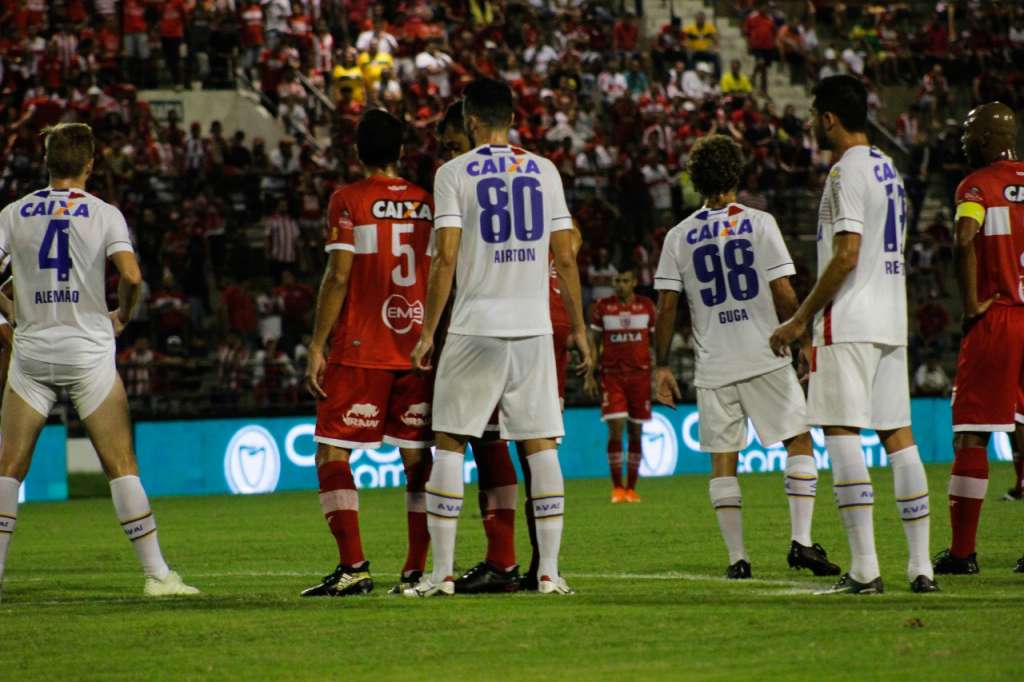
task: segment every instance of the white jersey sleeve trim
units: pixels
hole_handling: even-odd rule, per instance
[[[863,221],[851,218],[840,218],[833,223],[833,233],[836,234],[843,232],[847,232],[861,234],[863,233]]]
[[[765,272],[770,282],[783,277],[796,275],[796,269],[793,263],[791,262],[777,265],[766,269]]]
[[[131,242],[117,241],[107,245],[106,254],[108,258],[114,254],[120,252],[134,252]]]
[[[551,223],[551,232],[573,229],[573,225],[572,216],[561,216],[559,217],[552,218]]]
[[[325,246],[325,252],[329,252],[339,250],[349,251],[354,253],[355,249],[354,245],[346,243],[333,243]]]
[[[661,276],[659,277],[655,277],[655,284],[654,288],[657,290],[666,290],[680,292],[683,290],[683,284],[682,280],[669,277]]]
[[[447,228],[462,229],[463,225],[463,219],[461,215],[449,214],[446,215],[436,216],[434,222],[434,229],[442,229]]]

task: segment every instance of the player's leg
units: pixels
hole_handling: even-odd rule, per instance
[[[785,489],[789,506],[791,526],[791,540],[787,563],[793,569],[807,568],[816,576],[840,575],[841,567],[829,560],[826,550],[812,539],[812,524],[818,478],[816,463],[813,452],[813,441],[808,431],[782,441],[787,451],[785,474]]]
[[[628,377],[626,388],[628,416],[628,424],[627,431],[628,435],[626,496],[628,502],[634,503],[642,501],[636,491],[636,486],[643,457],[643,424],[652,418],[651,407],[651,380],[649,372],[638,372]]]
[[[317,443],[316,460],[320,506],[329,529],[336,543],[339,559],[337,567],[318,584],[303,591],[300,595],[307,597],[360,595],[373,590],[373,582],[362,545],[359,518],[359,498],[350,464],[350,456],[353,449],[379,447],[382,442],[388,399],[395,376],[392,372],[329,364],[325,372],[323,384],[327,397],[318,401],[314,439]]]
[[[894,492],[908,547],[907,575],[913,591],[919,593],[932,592],[938,589],[934,579],[929,548],[930,526],[930,511],[928,481],[911,428],[909,373],[906,346],[884,347],[873,385],[872,425],[878,433],[889,458],[894,480]]]
[[[407,555],[397,584],[390,590],[389,594],[402,594],[404,590],[417,584],[422,577],[429,548],[429,534],[427,526],[425,489],[432,463],[429,447],[434,444],[431,426],[431,407],[433,384],[431,376],[413,372],[395,373],[388,397],[382,442],[399,447],[406,477]]]
[[[860,429],[869,427],[871,415],[871,388],[881,356],[881,349],[871,344],[844,343],[816,348],[807,401],[809,423],[822,425],[825,434],[826,448],[832,463],[834,496],[847,534],[851,552],[851,568],[833,588],[833,592],[871,593],[881,591],[882,587],[873,531],[873,488],[861,448]]]
[[[539,551],[536,520],[531,492],[532,488],[532,480],[524,443],[516,443],[516,449],[523,477],[524,489],[526,497],[524,513],[526,518],[528,535],[531,547],[531,557],[529,565],[520,582],[521,589],[528,591],[534,591],[538,590],[540,556]]]
[[[504,439],[521,442],[530,474],[529,493],[536,525],[538,564],[538,592],[545,594],[566,594],[572,592],[558,572],[558,560],[564,523],[565,492],[562,472],[558,459],[556,439],[564,435],[551,335],[508,340],[510,367],[509,378],[500,403],[501,434]]]
[[[509,365],[505,339],[449,334],[438,364],[434,388],[433,411],[433,426],[436,433],[436,448],[431,473],[426,486],[427,518],[433,563],[431,575],[414,588],[404,592],[405,596],[416,597],[454,594],[454,552],[458,518],[463,505],[464,489],[464,452],[469,439],[482,436],[505,383]]]
[[[965,334],[960,348],[953,401],[954,460],[949,487],[949,505],[953,540],[948,550],[939,554],[934,565],[935,573],[969,574],[978,572],[976,553],[976,535],[989,478],[988,447],[990,433],[998,431],[1014,431],[1016,407],[1019,396],[1021,365],[1018,330],[1009,328],[1005,311],[995,306]]]
[[[1015,472],[1014,485],[1007,493],[1004,497],[1005,500],[1012,501],[1019,501],[1024,500],[1024,414],[1018,413],[1018,423],[1016,424],[1014,433],[1011,438],[1014,472]]]
[[[132,430],[126,392],[112,362],[101,369],[88,369],[83,377],[69,382],[70,396],[80,414],[83,425],[95,449],[109,482],[113,504],[120,524],[130,541],[146,576],[145,593],[150,596],[163,596],[197,594],[198,590],[184,584],[178,574],[170,570],[161,552],[155,519],[146,493],[139,477],[133,445]]]
[[[611,502],[615,504],[627,501],[626,491],[623,479],[623,466],[624,462],[623,439],[626,423],[626,416],[611,418],[606,420],[608,430],[607,457],[613,489],[611,495]]]
[[[738,452],[747,444],[747,416],[742,410],[739,389],[733,384],[713,389],[697,388],[700,446],[702,451],[712,453],[712,471],[709,483],[709,496],[729,557],[729,565],[725,576],[731,579],[745,579],[751,576],[749,560],[743,543],[742,526],[742,498],[737,473]]]
[[[518,488],[516,473],[510,457],[507,444],[503,441],[496,440],[497,432],[493,432],[493,438],[474,439],[470,441],[477,467],[479,491],[478,499],[481,517],[487,541],[486,557],[455,581],[456,593],[508,592],[519,590],[519,570],[516,562],[514,540],[515,507]],[[497,417],[491,420],[497,429]]]
[[[613,487],[611,498],[613,504],[627,501],[622,475],[624,459],[623,448],[623,438],[628,409],[627,399],[623,384],[619,375],[604,373],[601,378],[602,392],[602,420],[606,422],[608,429],[607,454],[611,480]]]
[[[5,389],[0,422],[2,426],[2,439],[0,443],[0,589],[2,585],[7,554],[16,526],[20,486],[28,471],[38,436],[45,424],[46,416],[40,411],[46,404],[34,407],[9,385]],[[13,370],[11,383],[15,383]],[[46,407],[47,415],[50,408]]]

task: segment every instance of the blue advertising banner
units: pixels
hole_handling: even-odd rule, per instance
[[[153,422],[136,423],[136,444],[142,478],[150,495],[213,494],[221,493],[244,494],[316,488],[314,418],[274,418]],[[694,405],[683,405],[674,410],[656,407],[654,418],[644,427],[642,477],[711,472],[708,455],[699,451],[699,419]],[[607,433],[597,408],[573,408],[565,411],[566,436],[559,450],[565,478],[604,477],[607,473],[606,451]],[[937,399],[920,399],[913,402],[914,430],[924,462],[947,462],[952,460],[949,401]],[[404,475],[398,449],[387,446],[379,450],[355,450],[351,462],[354,477],[359,488],[395,487],[404,485]],[[740,455],[739,469],[742,473],[784,470],[785,452],[780,444],[762,444],[753,429],[749,429],[748,446]],[[886,466],[887,458],[876,434],[868,431],[861,436],[864,453],[868,466]],[[1012,458],[1007,434],[997,434],[990,449],[991,458],[1008,462]],[[812,429],[818,468],[829,468],[822,431]],[[476,481],[476,466],[470,454],[465,465],[465,481]]]
[[[68,495],[67,478],[67,446],[66,427],[62,424],[51,424],[44,427],[37,442],[29,472],[19,491],[19,502],[30,501],[55,501],[66,500]]]

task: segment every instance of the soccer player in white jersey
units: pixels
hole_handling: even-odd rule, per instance
[[[776,353],[785,354],[813,320],[813,343],[808,400],[809,422],[823,427],[832,464],[835,496],[851,547],[851,567],[830,592],[875,593],[883,591],[873,534],[873,489],[861,448],[860,430],[876,429],[892,465],[897,502],[909,548],[908,576],[914,593],[937,591],[929,555],[929,511],[927,478],[912,434],[907,359],[907,321],[904,240],[906,205],[904,185],[891,159],[867,143],[867,93],[864,85],[854,77],[842,75],[825,78],[815,86],[812,114],[819,146],[832,150],[836,162],[829,173],[819,209],[817,283],[792,318],[772,333],[771,344]]]
[[[839,575],[840,568],[828,561],[826,551],[810,538],[817,479],[812,440],[806,423],[804,394],[789,358],[775,357],[767,342],[773,328],[796,310],[798,301],[788,279],[796,271],[775,220],[770,214],[736,203],[736,194],[744,162],[741,147],[724,135],[706,136],[693,147],[688,163],[689,174],[706,204],[672,229],[665,240],[654,282],[659,294],[656,330],[656,399],[670,407],[681,394],[667,361],[680,293],[685,293],[693,323],[696,348],[696,377],[701,449],[713,454],[710,496],[729,555],[728,579],[751,578],[751,565],[742,538],[741,493],[737,475],[738,453],[746,446],[748,417],[764,444],[782,442],[787,450],[785,488],[789,501],[791,521],[790,567],[810,569],[816,575]]]
[[[434,255],[431,262],[425,319],[420,339],[413,353],[413,365],[428,372],[437,327],[455,279],[458,284],[447,338],[438,364],[433,405],[437,448],[427,490],[427,508],[434,572],[404,594],[415,597],[454,594],[453,563],[457,520],[463,504],[463,461],[467,440],[481,437],[497,405],[501,439],[522,442],[530,472],[530,497],[536,520],[539,560],[539,593],[564,594],[571,592],[557,570],[563,524],[564,486],[555,440],[564,433],[558,395],[549,300],[549,246],[562,284],[561,291],[571,315],[574,340],[583,360],[577,371],[588,372],[591,356],[581,304],[580,283],[572,245],[572,223],[558,171],[550,161],[508,144],[508,131],[513,119],[513,97],[506,83],[480,78],[464,90],[465,127],[475,148],[443,165],[437,172],[434,187],[435,208]]]
[[[67,389],[108,477],[117,517],[134,548],[146,576],[144,593],[149,596],[197,594],[165,563],[158,542],[154,517],[140,479],[132,444],[132,432],[125,390],[115,367],[115,338],[129,321],[141,290],[141,275],[121,211],[84,191],[93,168],[94,142],[91,129],[85,124],[62,124],[45,131],[46,164],[51,184],[6,206],[0,214],[0,256],[11,255],[14,278],[15,342],[2,409],[2,443],[0,447],[0,579],[16,522],[19,488],[29,469],[36,441],[61,388]],[[120,274],[117,311],[108,312],[105,295],[105,268],[108,258]]]

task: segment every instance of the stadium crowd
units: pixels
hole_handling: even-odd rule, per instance
[[[615,271],[635,267],[641,291],[650,290],[662,236],[700,201],[684,169],[689,149],[698,137],[716,131],[742,143],[750,159],[739,201],[775,212],[789,238],[814,231],[808,221],[828,166],[798,110],[777,108],[765,91],[771,62],[783,61],[796,83],[843,71],[861,74],[874,88],[921,83],[911,107],[890,121],[909,152],[905,173],[912,206],[910,261],[916,309],[916,384],[922,393],[940,394],[949,388],[939,358],[957,347],[952,314],[943,301],[951,282],[949,213],[922,227],[916,221],[932,176],[953,184],[964,172],[954,114],[956,88],[969,89],[971,102],[1003,97],[1018,105],[1024,53],[1024,10],[997,3],[940,3],[925,24],[912,9],[814,0],[800,17],[786,17],[774,4],[740,0],[736,9],[758,67],[748,75],[737,62],[722,64],[714,21],[706,15],[674,19],[648,41],[641,37],[640,19],[617,2],[469,0],[382,2],[357,0],[0,0],[0,203],[5,204],[43,182],[40,129],[63,120],[92,124],[100,144],[90,191],[122,208],[132,229],[148,285],[138,321],[120,341],[123,375],[138,410],[193,413],[234,405],[250,410],[308,400],[299,389],[322,258],[322,224],[329,194],[362,175],[353,144],[356,123],[367,108],[384,107],[408,123],[403,173],[429,190],[439,154],[433,128],[463,85],[481,74],[509,81],[519,100],[513,141],[550,158],[562,173],[568,200],[586,238],[580,257],[587,301],[606,295]],[[215,123],[207,129],[172,114],[159,121],[137,91],[148,88],[236,88],[236,79],[253,85],[265,106],[282,120],[290,135],[273,147]],[[681,374],[692,377],[692,339],[683,315],[676,343]],[[806,256],[794,284],[803,294],[813,280]],[[818,27],[837,38],[834,48],[818,37]],[[570,401],[583,398],[578,386],[571,387]]]

